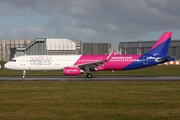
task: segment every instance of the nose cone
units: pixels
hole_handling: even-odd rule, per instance
[[[6,63],[4,66],[4,68],[9,69],[10,67],[9,63]]]

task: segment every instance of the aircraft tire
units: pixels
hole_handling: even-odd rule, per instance
[[[92,78],[92,74],[91,73],[87,73],[86,77],[87,75],[87,78]]]

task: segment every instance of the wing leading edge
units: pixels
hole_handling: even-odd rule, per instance
[[[79,64],[73,65],[80,68],[81,69],[85,69],[87,67],[90,69],[95,69],[99,66],[102,66],[104,63],[109,61],[114,54],[114,49],[108,56],[106,59],[101,60],[93,62],[91,62]]]

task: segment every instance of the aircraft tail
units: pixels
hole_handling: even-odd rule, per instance
[[[146,53],[147,55],[151,55],[155,56],[159,55],[160,56],[167,56],[168,52],[168,50],[170,43],[172,35],[172,32],[164,32],[163,34],[159,39],[152,47],[149,52]]]

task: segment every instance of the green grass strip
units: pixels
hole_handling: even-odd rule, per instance
[[[180,81],[168,81],[164,82],[156,81],[126,81],[95,81],[73,82],[45,81],[0,81],[0,119],[13,120],[27,120],[31,119],[36,120],[42,120],[46,119],[51,120],[59,119],[70,120],[116,120],[121,119],[146,120],[150,120],[154,119],[158,120],[171,119],[180,119]]]

